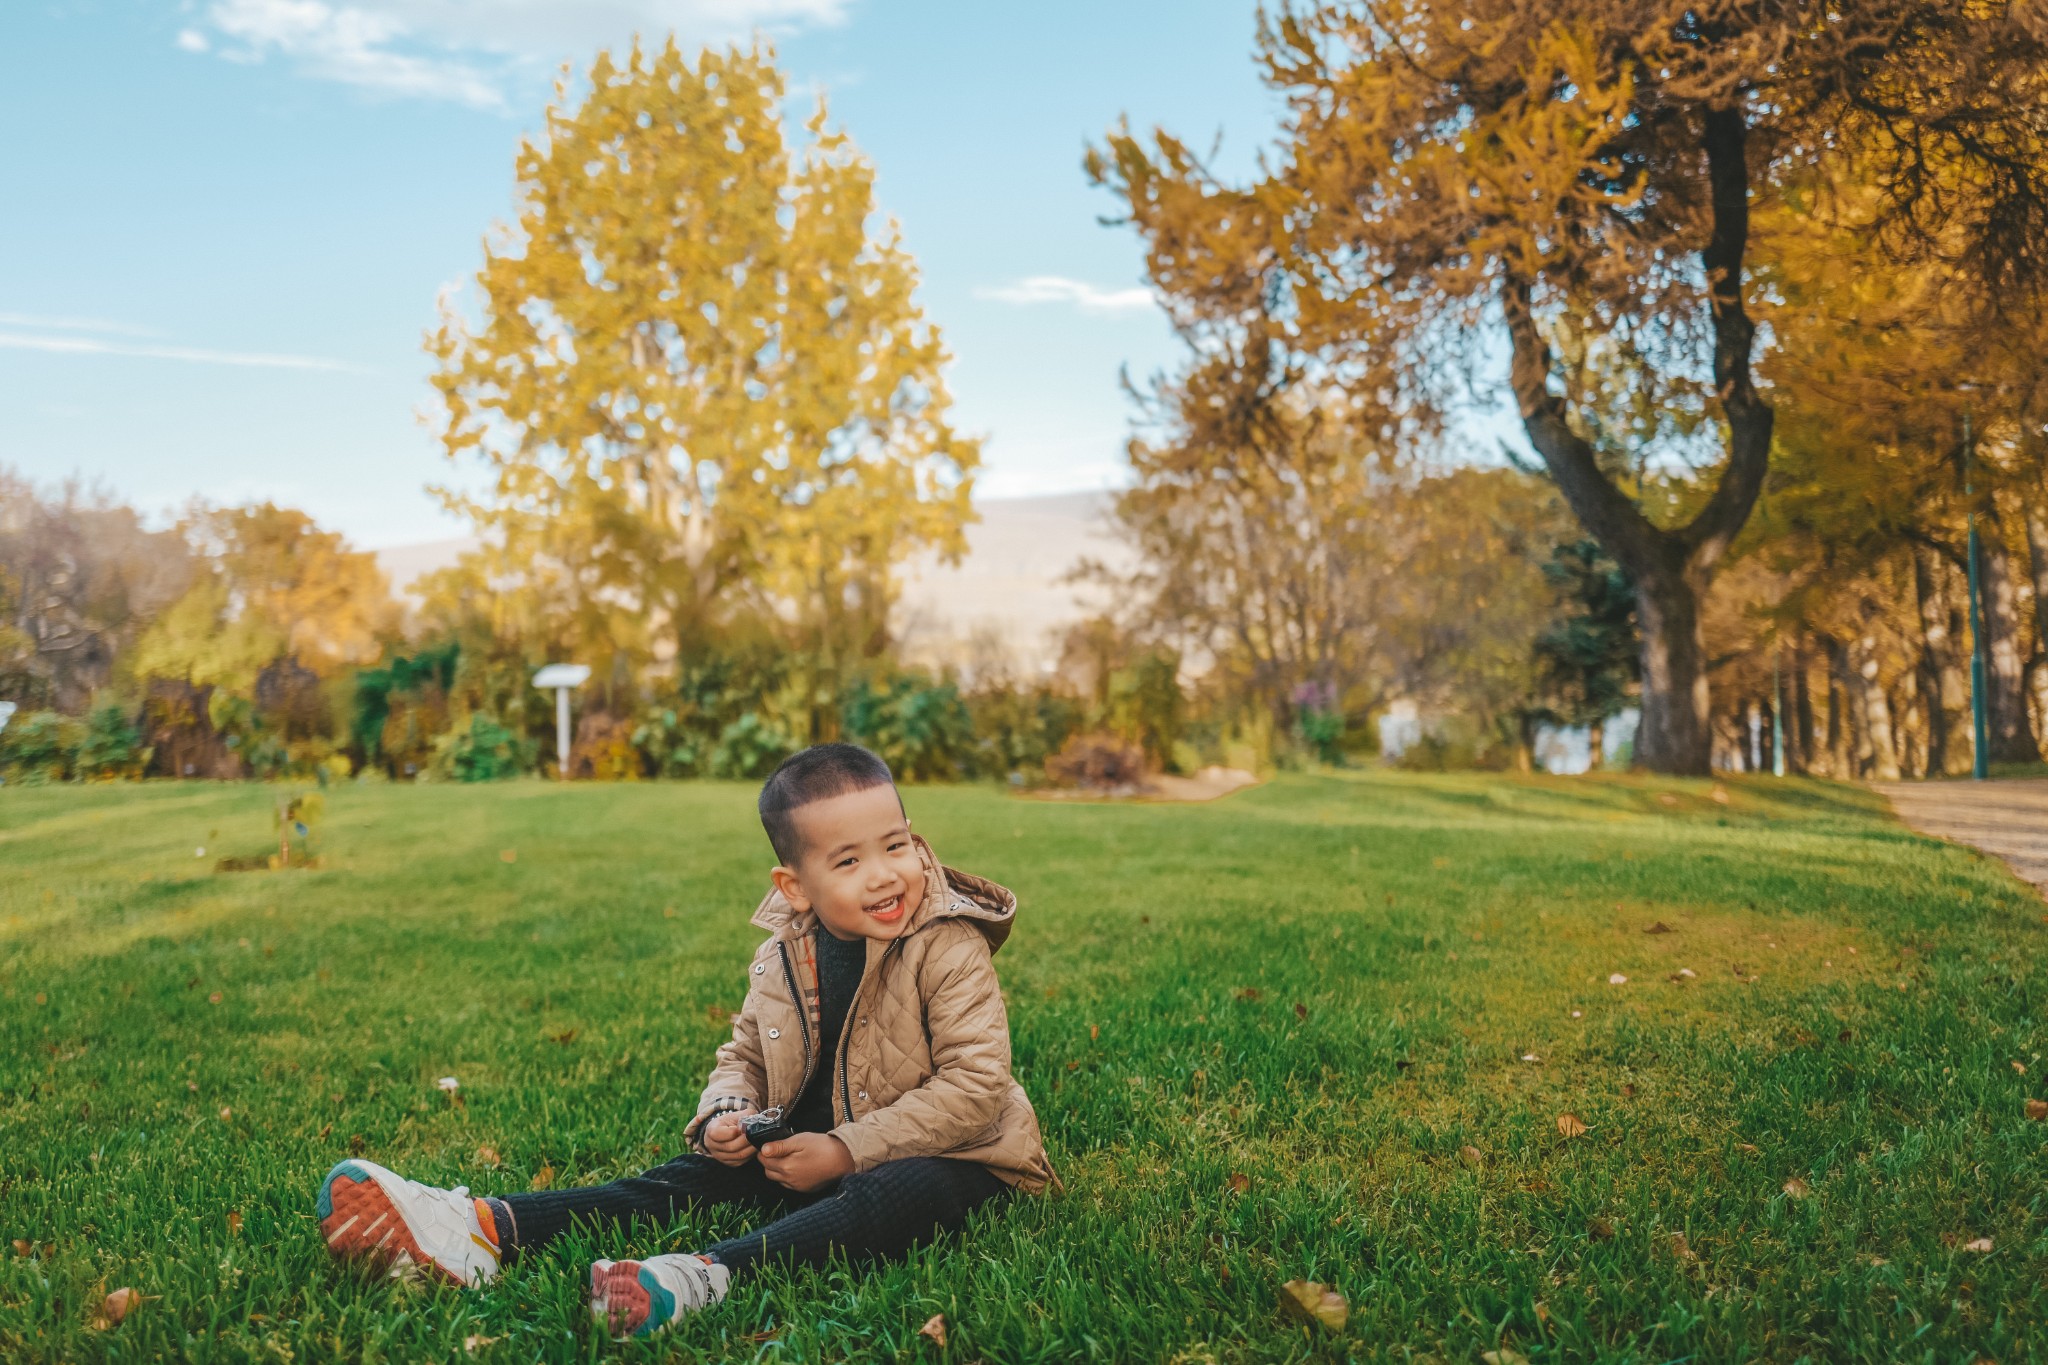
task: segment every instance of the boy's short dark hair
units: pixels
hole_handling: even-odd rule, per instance
[[[846,742],[811,746],[782,761],[763,785],[758,802],[758,813],[781,865],[794,868],[804,849],[792,814],[803,806],[850,793],[893,784],[893,776],[885,761],[864,747]]]

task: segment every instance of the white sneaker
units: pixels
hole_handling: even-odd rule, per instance
[[[725,1298],[731,1276],[729,1267],[694,1254],[673,1254],[651,1257],[644,1261],[596,1261],[590,1266],[592,1315],[617,1339],[648,1336],[671,1325],[685,1313],[708,1308]]]
[[[476,1287],[496,1277],[501,1263],[500,1245],[477,1200],[470,1197],[466,1186],[449,1191],[408,1180],[373,1162],[350,1158],[336,1165],[324,1180],[316,1206],[330,1252],[339,1258],[363,1260],[398,1271],[409,1265],[440,1274],[457,1285]]]

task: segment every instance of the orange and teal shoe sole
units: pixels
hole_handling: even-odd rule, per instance
[[[608,1267],[591,1266],[593,1302],[602,1299],[606,1305],[607,1326],[614,1339],[648,1336],[666,1326],[675,1315],[674,1296],[636,1261],[619,1261]]]
[[[402,1254],[423,1271],[459,1287],[464,1284],[422,1251],[394,1204],[376,1180],[356,1162],[344,1160],[332,1169],[323,1182],[316,1206],[322,1232],[331,1253],[339,1259],[362,1262],[380,1270],[393,1265]]]

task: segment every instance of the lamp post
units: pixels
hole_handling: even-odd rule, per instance
[[[588,680],[591,671],[589,666],[577,664],[550,664],[538,670],[531,681],[537,689],[555,689],[557,706],[557,741],[559,774],[565,781],[569,774],[569,759],[571,743],[570,718],[570,692]]]
[[[1982,781],[1988,778],[1988,750],[1989,746],[1984,648],[1980,616],[1979,556],[1980,549],[1974,501],[1973,467],[1974,457],[1974,435],[1970,410],[1965,408],[1963,429],[1965,488],[1968,517],[1966,563],[1971,639],[1971,697],[1973,732],[1973,779]]]

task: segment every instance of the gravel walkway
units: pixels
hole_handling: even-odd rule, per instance
[[[1871,784],[1888,798],[1904,824],[1926,835],[1966,843],[2004,860],[2016,873],[2048,897],[2048,778],[1978,782],[1961,780]]]

